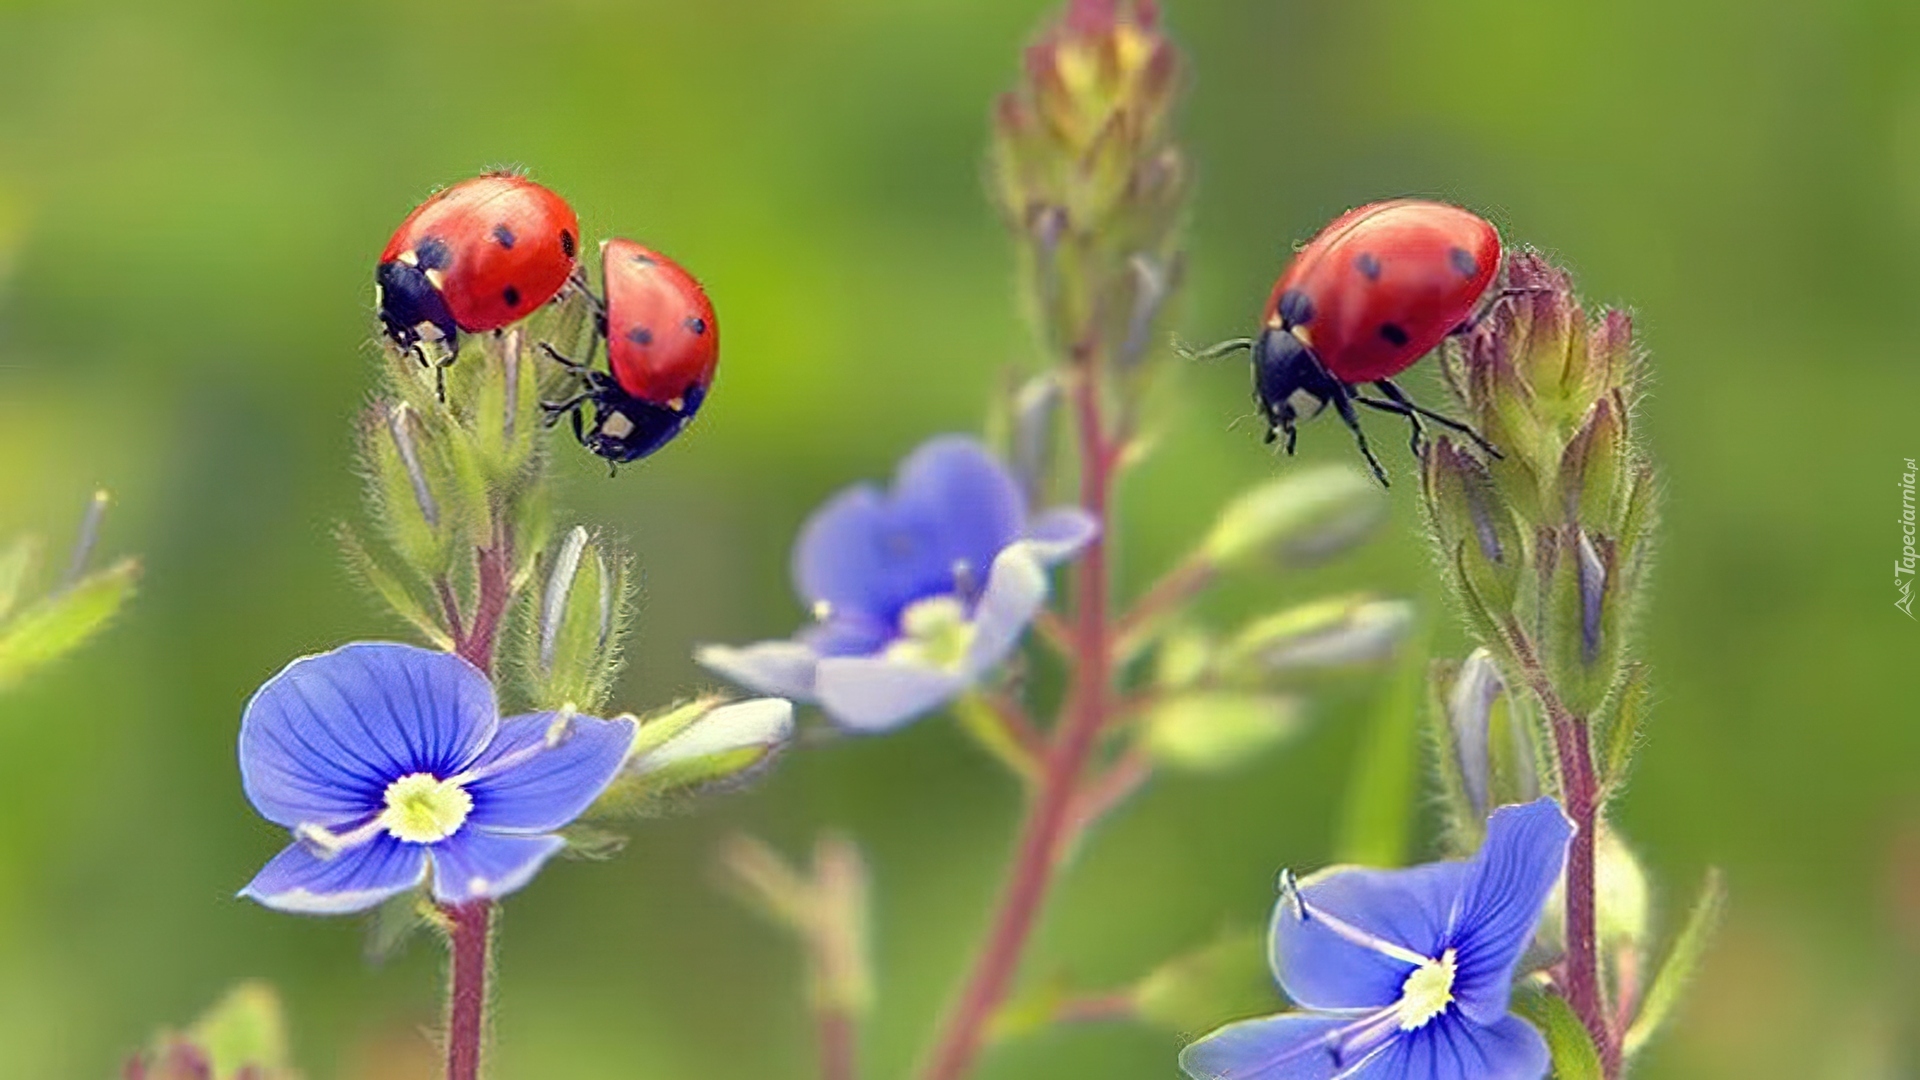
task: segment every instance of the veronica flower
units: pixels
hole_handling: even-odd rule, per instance
[[[1518,960],[1534,933],[1544,903],[1561,873],[1572,825],[1551,798],[1494,811],[1483,846],[1471,861],[1435,863],[1403,870],[1338,869],[1301,884],[1285,874],[1271,927],[1271,963],[1281,987],[1303,1011],[1229,1024],[1186,1048],[1180,1059],[1185,1072],[1200,1080],[1540,1080],[1548,1070],[1549,1050],[1537,1030],[1509,1013],[1510,990]]]
[[[295,838],[240,893],[272,908],[306,914],[359,911],[421,883],[431,868],[433,896],[445,904],[500,897],[525,885],[546,860],[566,845],[556,832],[585,810],[618,771],[634,741],[635,723],[561,713],[538,713],[501,720],[488,678],[458,656],[399,644],[361,643],[297,660],[260,687],[245,710],[238,745],[244,791],[261,816],[292,831]]]
[[[801,531],[792,556],[794,586],[817,620],[790,640],[736,647],[708,646],[697,654],[703,666],[756,691],[819,704],[836,723],[856,731],[888,730],[945,703],[993,669],[1012,651],[1047,597],[1046,566],[1075,554],[1097,531],[1092,517],[1075,507],[1031,515],[1014,475],[972,438],[948,435],[925,442],[901,464],[890,492],[863,483],[840,492],[813,514]]]

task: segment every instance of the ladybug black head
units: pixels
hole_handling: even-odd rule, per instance
[[[581,443],[592,452],[616,464],[634,461],[654,453],[673,439],[692,421],[704,400],[705,390],[698,386],[690,386],[680,400],[680,408],[650,402],[629,394],[611,380],[597,381],[590,399],[595,409],[591,430],[585,429],[579,410],[574,413],[575,432]]]
[[[1270,326],[1255,343],[1252,363],[1256,398],[1269,425],[1268,442],[1273,441],[1281,431],[1287,434],[1290,453],[1295,422],[1312,418],[1340,393],[1339,387],[1309,346],[1291,330]]]
[[[430,279],[426,267],[396,260],[380,263],[376,273],[379,314],[387,336],[402,348],[414,348],[424,339],[440,339],[451,349],[457,349],[458,328],[443,296]]]

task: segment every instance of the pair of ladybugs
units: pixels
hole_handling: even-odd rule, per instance
[[[1286,452],[1293,453],[1297,422],[1315,416],[1330,403],[1354,434],[1360,450],[1383,486],[1388,479],[1357,420],[1356,403],[1400,415],[1411,423],[1413,452],[1420,454],[1423,418],[1465,434],[1485,452],[1497,457],[1499,451],[1469,427],[1415,404],[1391,379],[1452,335],[1470,328],[1495,276],[1501,257],[1501,238],[1490,223],[1464,209],[1437,202],[1403,199],[1364,205],[1337,218],[1297,253],[1273,288],[1258,337],[1228,340],[1194,355],[1212,357],[1251,350],[1255,393],[1270,443],[1284,436]],[[1371,382],[1383,397],[1363,395],[1358,384]]]
[[[576,214],[560,196],[523,176],[499,171],[465,181],[435,194],[406,218],[383,251],[376,273],[379,312],[388,339],[426,358],[426,343],[439,342],[449,363],[458,352],[460,333],[498,330],[530,315],[570,285],[586,290],[577,259],[579,228]],[[612,239],[601,244],[604,298],[595,298],[599,337],[606,342],[609,371],[601,372],[543,345],[549,355],[579,377],[579,392],[569,400],[546,404],[550,417],[571,416],[573,431],[583,446],[614,463],[633,461],[659,450],[691,422],[709,391],[718,361],[718,330],[713,308],[699,282],[671,260],[630,240]],[[594,412],[590,428],[584,415],[589,405]]]

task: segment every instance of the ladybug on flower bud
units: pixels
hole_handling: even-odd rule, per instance
[[[552,421],[569,414],[573,431],[583,446],[615,465],[647,457],[668,443],[690,424],[707,397],[719,358],[718,328],[713,307],[699,281],[672,260],[629,239],[612,239],[602,243],[604,301],[599,315],[601,337],[606,341],[609,372],[602,372],[564,356],[543,342],[547,354],[581,379],[581,391],[569,400],[544,404]],[[590,427],[585,416],[590,406],[593,414]]]
[[[385,335],[400,348],[413,351],[426,363],[425,342],[438,342],[446,349],[446,364],[459,352],[459,333],[496,330],[521,320],[555,297],[575,272],[579,232],[577,217],[567,202],[554,192],[514,172],[493,172],[445,188],[420,205],[402,222],[382,253],[376,274],[376,295]]]
[[[1355,411],[1355,403],[1406,417],[1412,426],[1411,446],[1420,454],[1423,418],[1465,434],[1496,458],[1500,453],[1470,427],[1415,404],[1392,380],[1451,335],[1467,329],[1496,274],[1503,249],[1493,225],[1460,207],[1427,200],[1400,199],[1364,205],[1337,218],[1296,254],[1276,284],[1265,308],[1260,336],[1225,341],[1195,355],[1216,358],[1238,350],[1251,350],[1255,393],[1271,444],[1284,434],[1287,454],[1293,454],[1299,420],[1310,419],[1331,403],[1352,432],[1376,477],[1386,486],[1388,476],[1370,448]],[[1371,382],[1384,398],[1363,396],[1358,384]]]

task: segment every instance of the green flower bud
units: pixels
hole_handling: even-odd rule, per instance
[[[1146,717],[1143,746],[1158,762],[1187,771],[1212,772],[1237,766],[1280,744],[1300,729],[1303,715],[1298,700],[1287,695],[1223,691],[1199,691],[1174,695],[1154,705]]]
[[[790,741],[793,731],[793,704],[781,698],[761,698],[715,707],[716,699],[708,698],[684,705],[641,724],[623,770],[594,805],[592,813],[644,812],[664,798],[694,793],[744,779],[759,771]]]
[[[1595,400],[1562,454],[1558,475],[1561,509],[1566,519],[1590,530],[1617,534],[1619,518],[1624,511],[1623,482],[1629,471],[1628,417],[1623,393],[1616,389]]]
[[[1364,537],[1384,517],[1385,501],[1378,487],[1355,470],[1340,465],[1294,471],[1245,491],[1224,508],[1197,553],[1206,564],[1217,567],[1233,566],[1264,554],[1295,565],[1316,561],[1348,548]]]
[[[1230,678],[1237,674],[1256,677],[1319,668],[1377,663],[1390,659],[1413,623],[1413,605],[1402,601],[1386,601],[1362,595],[1327,599],[1297,606],[1257,620],[1235,635],[1221,650],[1216,666]]]
[[[1465,599],[1495,616],[1511,607],[1526,554],[1511,512],[1496,490],[1492,476],[1480,461],[1444,436],[1434,439],[1424,460],[1423,499],[1438,544],[1461,578],[1456,583],[1462,591],[1472,590]]]
[[[627,613],[627,562],[621,557],[608,558],[602,543],[592,538],[585,528],[575,526],[553,555],[545,587],[539,596],[535,630],[520,660],[537,706],[555,708],[570,704],[586,711],[597,711],[605,701],[620,667],[619,643]]]

